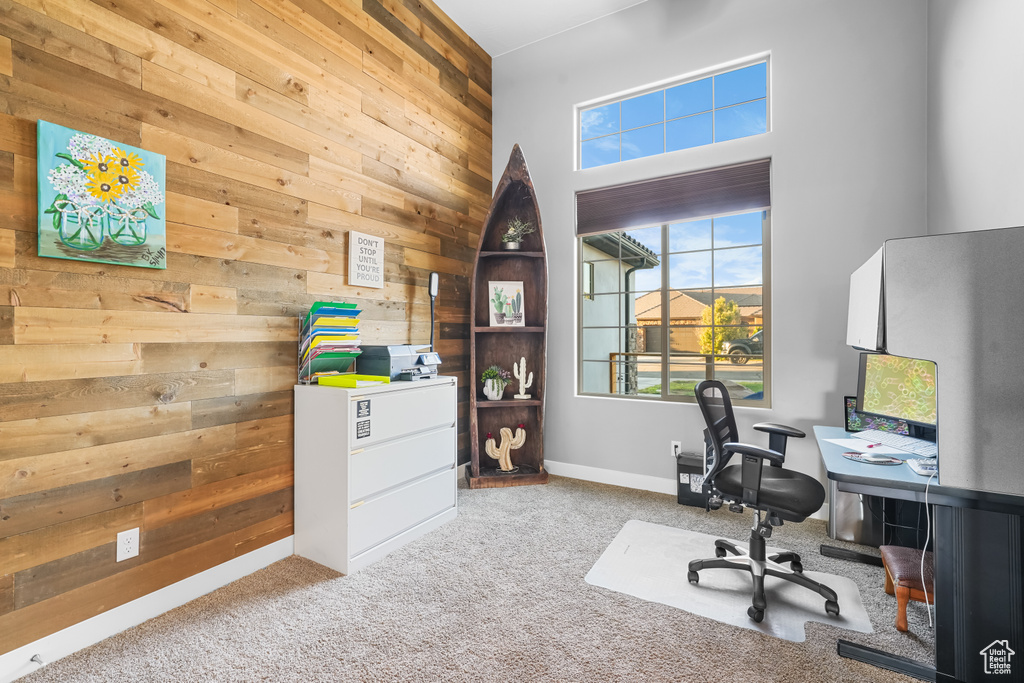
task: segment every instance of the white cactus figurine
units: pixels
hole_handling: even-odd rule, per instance
[[[533,372],[529,372],[528,379],[526,375],[525,357],[521,357],[519,364],[514,363],[514,375],[519,381],[519,393],[514,395],[514,399],[530,399],[532,395],[524,393],[526,389],[532,387],[533,376]]]

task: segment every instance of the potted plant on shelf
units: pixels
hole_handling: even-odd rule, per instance
[[[502,236],[503,248],[507,250],[519,250],[524,236],[537,231],[530,221],[524,220],[518,217],[511,217],[507,223],[506,230]]]
[[[482,372],[481,377],[484,395],[490,400],[500,400],[505,389],[511,380],[511,373],[497,365],[491,365]]]

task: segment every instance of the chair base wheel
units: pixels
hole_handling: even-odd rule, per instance
[[[716,557],[721,558],[725,557],[727,553],[725,549],[720,547],[716,547],[715,549],[715,553]]]
[[[698,572],[694,571],[688,571],[687,577],[689,582],[695,584],[699,583],[699,577]]]
[[[748,616],[756,623],[761,623],[764,617],[764,610],[760,610],[756,608],[752,606],[747,609]]]
[[[791,568],[793,572],[799,573],[803,573],[803,564],[799,561],[793,561],[791,564]]]
[[[840,609],[837,601],[828,600],[825,604],[825,611],[829,614],[836,616],[840,615]]]

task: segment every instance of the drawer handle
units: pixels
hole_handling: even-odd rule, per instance
[[[354,509],[364,504],[365,500],[358,501],[360,502],[355,503],[350,506],[350,509]]]
[[[364,448],[360,448],[355,450],[350,451],[350,455],[355,455],[361,453],[366,449]]]

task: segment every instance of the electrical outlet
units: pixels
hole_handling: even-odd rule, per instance
[[[116,561],[119,562],[138,556],[139,552],[139,535],[140,529],[137,527],[132,529],[117,533],[117,550]]]
[[[681,454],[681,442],[674,440],[670,442],[671,456],[674,459]]]

